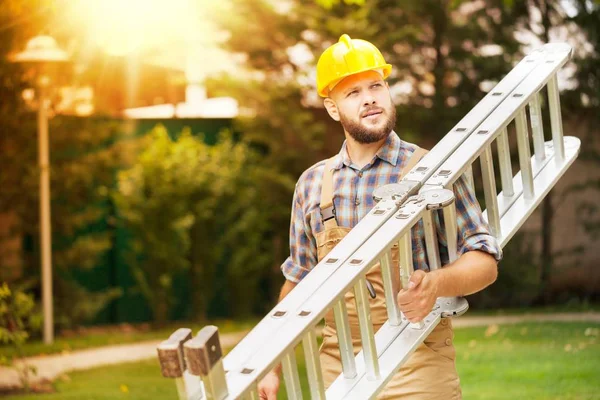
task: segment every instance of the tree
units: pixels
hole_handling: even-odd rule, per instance
[[[377,45],[395,69],[389,81],[397,100],[398,120],[397,132],[405,139],[427,144],[433,143],[464,115],[485,94],[480,87],[481,80],[497,80],[510,69],[512,62],[518,53],[518,43],[512,36],[513,17],[502,1],[484,3],[467,1],[391,1],[387,0],[290,2],[284,4],[265,1],[233,0],[230,8],[217,13],[215,18],[230,35],[227,45],[228,50],[245,55],[248,73],[236,79],[215,79],[209,83],[209,91],[219,95],[224,88],[252,113],[250,118],[240,118],[239,130],[247,140],[261,150],[261,164],[269,169],[270,174],[253,183],[264,195],[261,203],[252,205],[272,229],[271,258],[268,264],[272,266],[274,283],[282,280],[279,267],[288,254],[287,238],[294,183],[307,167],[338,152],[343,138],[341,128],[329,119],[316,95],[313,69],[320,53],[344,33],[368,40]],[[496,53],[486,53],[482,50],[494,44]],[[271,299],[276,298],[277,292],[272,290]]]
[[[114,193],[118,211],[126,227],[133,235],[133,243],[129,258],[129,264],[139,289],[150,306],[156,323],[161,324],[167,321],[170,307],[174,304],[175,296],[172,285],[177,275],[184,273],[188,274],[192,297],[192,311],[195,319],[205,320],[208,306],[218,288],[216,279],[220,268],[226,268],[230,275],[236,276],[235,265],[242,267],[235,256],[232,265],[223,266],[223,261],[228,258],[226,252],[232,244],[230,238],[246,238],[249,243],[255,241],[254,227],[237,218],[241,213],[251,213],[251,210],[241,210],[238,200],[243,204],[247,193],[239,184],[241,178],[247,174],[249,151],[245,143],[235,143],[230,134],[223,134],[215,145],[204,144],[202,137],[191,136],[190,132],[183,132],[176,140],[172,140],[164,128],[159,126],[152,131],[147,139],[147,145],[132,168],[119,172],[118,192]],[[248,286],[246,290],[255,290],[247,279],[243,284]]]
[[[93,268],[105,255],[111,245],[110,228],[106,223],[107,193],[114,179],[114,169],[126,162],[132,143],[115,143],[115,139],[120,133],[115,124],[101,119],[86,120],[55,115],[50,121],[51,190],[55,313],[57,325],[62,326],[80,323],[91,318],[112,299],[119,295],[119,289],[92,292],[77,281],[76,275]],[[0,159],[0,216],[8,216],[13,222],[8,240],[18,240],[24,243],[18,254],[20,272],[1,279],[13,280],[39,277],[39,213],[36,120],[35,110],[30,109],[23,98],[23,90],[32,86],[34,75],[32,70],[25,66],[9,63],[9,54],[23,49],[30,38],[41,33],[51,33],[61,43],[72,34],[65,30],[52,31],[58,10],[52,1],[18,1],[6,0],[0,9],[0,80],[0,95],[3,100],[0,106],[0,151],[3,155]],[[56,84],[68,83],[70,73],[54,76]],[[0,271],[6,271],[4,258],[0,258]],[[57,92],[53,92],[53,99],[57,100]],[[102,229],[94,231],[93,227]]]

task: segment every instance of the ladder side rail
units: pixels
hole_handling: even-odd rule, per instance
[[[529,143],[524,137],[528,130],[526,124],[522,122],[526,107],[529,103],[531,98],[536,95],[548,81],[552,80],[556,73],[570,58],[571,50],[570,46],[555,44],[553,52],[547,55],[547,60],[536,70],[536,74],[529,79],[521,83],[513,94],[497,108],[493,115],[481,124],[477,133],[466,140],[459,147],[425,184],[448,187],[454,183],[492,143],[499,135],[503,134],[506,127],[513,119],[517,118],[518,137],[522,144],[520,152],[521,166],[525,166],[526,173],[529,165],[529,158],[522,155],[528,153]],[[520,188],[515,187],[513,196],[502,196],[498,203],[500,217],[517,198],[522,190],[523,183]],[[530,185],[531,175],[527,174],[523,180],[526,185]]]
[[[397,241],[417,223],[426,207],[424,199],[416,203],[413,199],[401,207],[405,212],[410,213],[406,218],[399,219],[395,217],[388,219],[386,223],[376,231],[369,243],[373,243],[366,248],[363,244],[357,253],[336,270],[334,279],[329,279],[299,308],[300,312],[291,314],[289,320],[278,332],[260,352],[252,356],[241,369],[253,372],[245,374],[230,370],[227,375],[227,379],[232,398],[237,398],[244,395],[254,382],[258,381],[279,362],[290,347],[295,347],[309,331],[313,329],[324,316],[328,309],[338,301],[362,279],[370,267],[376,264],[391,248]],[[380,202],[373,210],[379,209],[387,204]],[[392,230],[388,227],[392,221]],[[374,235],[378,237],[373,240]]]
[[[265,344],[264,338],[272,335],[286,323],[292,313],[316,291],[370,236],[374,232],[390,217],[397,208],[396,202],[390,202],[389,206],[390,210],[383,210],[386,212],[376,214],[372,211],[360,221],[354,229],[328,254],[327,258],[321,261],[305,278],[301,280],[295,288],[280,302],[256,325],[224,359],[225,368],[229,370],[234,369],[244,364],[249,357],[260,350]],[[417,189],[415,184],[405,185],[408,195]]]
[[[452,150],[456,148],[474,132],[477,126],[501,104],[510,95],[517,85],[526,79],[543,61],[546,50],[542,47],[524,58],[496,85],[495,90],[489,93],[439,142],[432,149],[406,176],[405,181],[413,181],[414,189],[410,191],[409,195],[415,194],[419,187],[431,176],[438,166],[448,158]],[[225,358],[225,368],[232,368],[243,363],[251,352],[260,350],[265,335],[271,334],[283,325],[285,318],[285,314],[275,320],[272,316],[276,314],[281,315],[282,310],[293,309],[312,295],[322,281],[330,277],[333,272],[342,262],[350,257],[351,252],[357,248],[347,244],[351,240],[344,238],[336,247],[337,251],[328,258],[337,258],[338,265],[329,265],[325,272],[317,272],[326,268],[318,268],[323,262],[317,265],[306,278],[301,281],[296,288],[266,316],[256,326]],[[368,229],[363,226],[354,229],[365,233]],[[365,240],[355,240],[362,245],[369,235],[361,235]]]
[[[525,57],[487,94],[435,145],[424,158],[419,161],[406,175],[404,179],[408,181],[418,181],[423,183],[432,176],[442,163],[446,161],[450,156],[466,139],[476,131],[478,126],[503,102],[512,94],[518,85],[535,74],[538,67],[543,61],[548,50],[546,47],[541,47]]]

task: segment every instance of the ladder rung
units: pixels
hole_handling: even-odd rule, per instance
[[[343,373],[348,378],[353,378],[356,374],[356,370],[351,333],[346,304],[343,297],[336,302],[333,308],[335,324],[336,324],[336,329],[340,351]]]
[[[305,336],[303,340],[303,349],[305,357],[308,381],[310,386],[311,394],[310,399],[325,400],[325,393],[323,377],[319,354],[319,349],[316,336],[314,330],[310,330]]]
[[[512,167],[510,155],[510,149],[506,127],[503,127],[496,141],[498,149],[499,166],[500,170],[502,186],[502,191],[505,196],[509,197],[514,195],[513,178]]]
[[[449,263],[454,262],[458,257],[458,243],[457,239],[458,231],[456,219],[456,207],[454,202],[443,209],[443,213],[445,230]]]
[[[475,187],[473,175],[473,171],[472,166],[469,166],[466,171],[464,175],[467,183],[473,192],[475,191]]]
[[[523,191],[521,173],[520,171],[511,179],[511,185],[514,189],[511,196],[504,195],[504,191],[497,196],[500,217],[501,219],[520,196],[522,195]],[[549,149],[544,160],[538,161],[535,156],[531,158],[533,180],[537,179],[537,176],[547,163],[554,159],[553,142],[545,142],[545,147]],[[487,210],[483,210],[483,215],[486,220],[488,219]]]
[[[517,196],[509,207],[503,214],[501,220],[502,232],[503,234],[499,240],[499,243],[503,248],[521,226],[558,180],[575,160],[580,150],[580,139],[573,137],[564,137],[564,141],[565,157],[562,163],[554,162],[550,162],[554,157],[553,150],[549,150],[547,158],[544,163],[540,163],[541,168],[535,173],[534,186],[535,194],[533,198],[526,200],[523,195]],[[520,177],[516,176],[515,180]]]
[[[285,381],[286,388],[288,399],[293,400],[298,400],[302,399],[302,393],[296,359],[295,354],[295,350],[292,346],[292,349],[283,357],[282,364],[282,368]]]
[[[396,297],[398,289],[394,287],[394,283],[393,274],[399,274],[398,268],[394,265],[392,265],[392,261],[391,250],[387,250],[380,261],[383,284],[385,293],[387,314],[391,325],[399,325],[401,320],[400,312],[397,304]]]
[[[409,229],[404,235],[402,235],[398,243],[399,254],[400,272],[400,279],[402,284],[402,288],[406,290],[408,288],[410,277],[414,270],[413,258],[412,251],[412,233]]]
[[[423,220],[424,232],[427,255],[428,259],[429,269],[431,271],[441,268],[441,263],[438,244],[437,231],[436,226],[434,222],[434,216],[433,214],[437,212],[433,210],[427,210],[423,215]]]
[[[548,97],[550,113],[551,125],[555,156],[556,161],[561,164],[565,157],[565,152],[563,139],[563,133],[562,118],[561,114],[559,92],[556,73],[548,83]]]
[[[530,199],[534,197],[533,179],[529,141],[529,137],[526,117],[524,109],[520,109],[515,119],[520,169],[523,187],[523,194],[526,199]]]
[[[366,287],[365,278],[360,278],[354,286],[354,291],[356,306],[360,329],[363,353],[365,360],[367,374],[370,379],[379,379],[379,364],[377,356],[377,351],[375,346],[373,326],[371,321],[370,308]]]
[[[494,170],[493,158],[492,157],[491,147],[488,146],[481,154],[480,158],[486,207],[488,211],[488,220],[491,232],[494,237],[498,238],[501,233],[500,218],[497,198],[497,194]]]
[[[534,151],[537,161],[541,161],[545,158],[544,137],[543,122],[541,106],[540,99],[540,92],[533,96],[529,106],[531,124],[534,147]]]

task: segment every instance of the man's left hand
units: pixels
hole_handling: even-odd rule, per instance
[[[404,288],[398,293],[397,302],[399,308],[410,322],[414,323],[422,321],[431,311],[437,299],[438,285],[436,278],[435,273],[426,273],[421,270],[416,270],[412,275],[410,279],[408,288]]]

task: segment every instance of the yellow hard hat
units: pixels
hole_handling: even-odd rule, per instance
[[[317,86],[318,94],[322,97],[327,97],[331,89],[345,77],[358,73],[370,70],[380,70],[384,79],[388,77],[391,71],[392,65],[386,63],[381,53],[374,45],[367,41],[358,39],[351,39],[346,33],[340,37],[339,42],[326,49],[320,57],[317,64]]]

